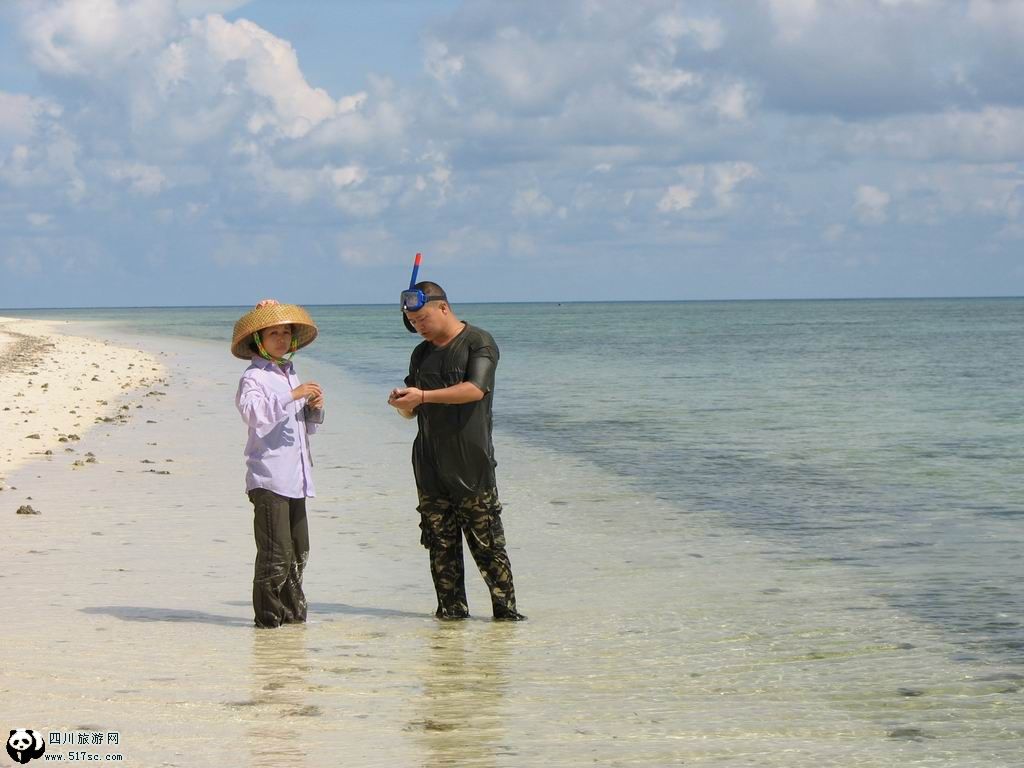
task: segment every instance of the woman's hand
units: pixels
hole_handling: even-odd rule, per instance
[[[314,407],[320,407],[312,403],[318,399],[322,404],[323,393],[319,385],[314,382],[307,382],[293,389],[291,393],[293,400],[298,400],[302,398],[307,398],[307,401]]]

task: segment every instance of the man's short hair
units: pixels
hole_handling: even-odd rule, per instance
[[[415,285],[415,288],[423,292],[426,297],[435,297],[442,296],[447,300],[446,293],[442,287],[436,283],[431,281],[421,281]]]

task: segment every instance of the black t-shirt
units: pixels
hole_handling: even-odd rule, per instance
[[[492,405],[495,370],[500,354],[492,335],[465,322],[464,328],[447,346],[440,348],[427,341],[422,342],[412,353],[406,385],[426,390],[440,389],[469,381],[486,393],[480,401],[458,405],[427,403],[417,408],[418,432],[413,448],[412,460],[417,487],[425,493],[460,498],[478,495],[495,487],[495,463],[492,436]]]

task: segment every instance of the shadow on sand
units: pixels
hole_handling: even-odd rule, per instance
[[[416,613],[393,609],[351,605],[340,603],[309,602],[308,607],[310,618],[315,614],[325,615],[334,614],[386,617],[416,618],[420,619],[433,617],[429,612]],[[239,607],[250,606],[250,603],[239,601],[229,601],[225,604]]]
[[[252,627],[253,623],[252,619],[235,616],[218,615],[194,610],[185,610],[135,606],[95,606],[80,609],[83,613],[109,615],[125,621],[146,622],[172,622],[179,623],[186,622],[210,624],[225,626]]]
[[[83,613],[113,616],[124,621],[147,622],[196,623],[224,626],[253,627],[253,622],[250,617],[243,617],[213,614],[196,610],[188,610],[141,606],[92,606],[80,609]],[[427,613],[415,613],[391,609],[347,605],[340,603],[310,603],[309,608],[310,614],[319,614],[323,616],[334,614],[425,619],[431,616]],[[252,603],[240,601],[228,601],[227,605],[250,608]]]

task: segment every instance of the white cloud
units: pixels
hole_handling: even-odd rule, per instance
[[[822,238],[828,243],[833,244],[840,242],[846,234],[846,229],[845,225],[839,224],[831,224],[825,228],[822,234]]]
[[[447,187],[451,184],[452,173],[451,168],[438,164],[430,174],[430,178],[439,186],[443,188]]]
[[[931,169],[905,182],[906,188],[900,191],[901,206],[904,217],[912,216],[911,222],[922,221],[932,226],[941,226],[950,221],[962,221],[966,218],[979,217],[985,219],[988,227],[992,218],[1000,218],[1012,221],[1021,213],[1020,206],[1023,198],[1024,176],[1014,163],[1000,165],[962,165]]]
[[[396,255],[408,250],[401,245],[398,239],[390,230],[382,228],[371,228],[366,230],[350,230],[337,235],[336,240],[337,257],[342,263],[357,267],[372,266],[392,262]]]
[[[7,138],[17,141],[23,141],[29,139],[37,132],[40,119],[44,117],[55,119],[60,117],[63,110],[58,104],[48,99],[0,91],[0,140]]]
[[[429,150],[421,155],[419,162],[422,170],[416,174],[414,183],[406,186],[405,190],[398,198],[399,203],[406,206],[415,206],[430,205],[439,208],[447,203],[455,187],[453,169],[448,159],[441,151]]]
[[[498,237],[493,233],[473,225],[466,225],[451,230],[433,244],[429,251],[431,258],[440,263],[464,262],[482,260],[488,258],[494,258],[500,255],[500,242]]]
[[[789,43],[798,40],[811,27],[818,17],[818,0],[768,0],[770,10],[776,25],[779,39],[784,42]]]
[[[732,162],[682,166],[676,169],[677,174],[683,178],[684,183],[670,186],[662,195],[657,204],[657,211],[664,213],[676,212],[693,208],[703,194],[708,193],[715,203],[719,215],[736,206],[736,188],[745,181],[759,177],[758,168],[749,162],[737,161]]]
[[[179,12],[172,0],[138,0],[116,3],[105,0],[86,0],[80,5],[53,2],[25,6],[22,29],[38,68],[50,74],[85,81],[94,97],[70,110],[45,99],[0,93],[0,185],[42,188],[59,184],[65,197],[80,206],[96,204],[95,190],[152,199],[172,185],[171,178],[188,177],[197,211],[208,207],[211,201],[230,199],[252,210],[284,200],[292,206],[312,205],[364,219],[374,217],[391,205],[404,184],[395,174],[383,175],[371,184],[368,166],[345,154],[355,147],[377,159],[405,152],[402,110],[386,101],[390,85],[371,78],[376,98],[365,91],[336,98],[307,82],[291,44],[246,19],[230,22],[215,14],[186,22],[156,23]],[[442,199],[451,185],[452,169],[441,159],[425,173],[431,190]],[[230,241],[209,249],[220,263],[249,259]],[[92,153],[102,146],[99,156],[81,164],[79,134]],[[143,33],[136,30],[150,10],[156,27]],[[155,220],[166,220],[167,207],[152,209]],[[21,141],[5,152],[4,137]]]
[[[673,41],[683,37],[691,37],[700,49],[707,52],[719,49],[722,45],[725,35],[721,21],[714,18],[688,18],[675,13],[670,13],[659,18],[656,22],[656,27],[661,34]]]
[[[633,80],[638,87],[654,96],[655,98],[662,99],[682,89],[693,87],[701,82],[700,76],[692,72],[688,72],[677,68],[661,69],[639,65],[635,65],[632,70]]]
[[[708,254],[747,252],[750,242],[799,262],[804,249],[842,250],[863,246],[879,234],[863,227],[884,224],[896,250],[910,226],[935,232],[936,243],[963,242],[960,232],[1012,232],[1023,218],[1024,101],[1013,87],[1023,47],[1013,43],[1021,11],[1012,4],[975,0],[962,4],[885,0],[862,3],[798,0],[698,4],[669,1],[562,0],[544,5],[478,0],[432,20],[421,32],[423,69],[388,79],[359,71],[365,89],[351,94],[319,86],[300,65],[318,36],[286,38],[287,23],[267,29],[234,14],[232,22],[216,14],[241,6],[234,0],[49,0],[20,4],[23,40],[39,74],[27,94],[0,93],[0,204],[5,224],[38,240],[57,233],[70,221],[94,219],[116,233],[130,220],[189,241],[192,252],[225,265],[270,263],[295,238],[315,239],[332,265],[366,266],[387,260],[391,251],[430,246],[442,261],[493,255],[571,254],[582,245],[613,253],[625,243],[652,253],[697,236]],[[231,228],[273,233],[262,240],[221,240]],[[112,251],[128,249],[111,235],[104,242]]]
[[[424,65],[426,71],[442,84],[446,84],[457,76],[463,71],[465,64],[464,57],[451,55],[447,45],[435,39],[426,41]]]
[[[861,185],[856,192],[856,200],[854,204],[854,211],[862,224],[875,225],[883,223],[888,219],[888,210],[891,200],[891,196],[879,188],[868,185]]]
[[[409,114],[398,105],[381,98],[373,98],[364,93],[360,93],[340,102],[343,106],[339,114],[316,128],[307,139],[312,144],[320,148],[339,148],[349,150],[367,150],[379,153],[383,156],[404,149]]]
[[[936,114],[889,118],[853,128],[848,144],[849,150],[859,156],[884,156],[898,159],[973,162],[998,162],[1013,161],[1024,156],[1024,133],[1019,129],[1024,122],[1024,108],[1001,106],[988,106],[976,111],[951,110]]]
[[[657,205],[658,212],[666,213],[679,211],[691,208],[699,195],[699,190],[692,189],[682,185],[673,185],[667,189]]]
[[[563,70],[549,68],[552,52],[531,36],[512,26],[499,31],[494,40],[488,45],[486,56],[476,56],[474,62],[512,103],[527,107],[539,106],[561,91],[568,83],[570,73]]]
[[[373,184],[354,189],[343,189],[338,191],[333,198],[334,205],[345,214],[358,219],[373,219],[389,208],[396,196],[401,192],[403,185],[403,180],[395,177],[384,177],[375,180]]]
[[[293,205],[299,206],[321,200],[334,200],[339,193],[356,188],[368,179],[368,171],[358,164],[339,166],[326,165],[319,168],[291,167],[279,167],[270,155],[260,154],[246,167],[261,191],[268,194],[270,198],[281,197]]]
[[[509,254],[514,257],[519,256],[529,258],[536,256],[539,251],[538,245],[536,239],[527,233],[518,232],[510,235],[508,238],[507,246]]]
[[[64,273],[75,276],[75,286],[81,285],[83,276],[90,276],[102,268],[107,260],[102,245],[91,237],[49,235],[36,231],[27,236],[5,238],[4,248],[0,257],[0,265],[14,276],[29,277],[44,274],[51,278]]]
[[[42,261],[37,253],[21,244],[9,244],[5,251],[3,258],[4,267],[8,272],[20,275],[31,275],[41,273],[43,266]]]
[[[177,0],[176,4],[179,14],[186,18],[211,14],[224,14],[236,10],[249,4],[252,0]]]
[[[512,210],[515,215],[521,217],[542,217],[552,212],[555,204],[537,188],[517,191],[512,203]]]
[[[64,76],[91,76],[110,73],[134,62],[162,46],[178,23],[177,9],[171,0],[23,0],[20,5],[25,15],[21,30],[28,45],[33,62],[44,72]]]
[[[158,194],[166,184],[167,180],[161,170],[157,167],[138,163],[129,163],[115,166],[109,169],[108,174],[114,181],[126,181],[132,190],[140,195],[149,196]]]
[[[966,17],[968,21],[1000,36],[1008,35],[1024,42],[1024,4],[1011,0],[970,0],[967,8]]]
[[[1024,182],[1016,185],[1006,198],[1006,211],[1007,217],[1013,220],[1020,220],[1024,221]]]
[[[222,94],[232,95],[232,89],[243,85],[254,98],[248,111],[247,127],[252,134],[268,131],[274,137],[299,138],[327,119],[353,109],[353,104],[339,104],[322,89],[310,87],[299,68],[297,56],[291,45],[244,18],[232,23],[216,15],[189,22],[189,35],[181,42],[188,63],[180,62],[181,53],[176,49],[167,68],[173,75],[173,80],[165,76],[165,87],[171,89],[183,79],[182,71],[188,67],[190,78],[213,77],[220,81]],[[242,82],[236,82],[230,75],[232,64],[242,64],[244,73]]]
[[[754,165],[744,162],[715,164],[712,169],[713,181],[713,196],[721,208],[731,208],[735,202],[735,190],[737,186],[747,179],[752,179],[758,177],[758,170]]]
[[[748,116],[748,105],[751,99],[750,91],[743,83],[733,83],[719,88],[712,94],[710,102],[716,112],[724,118],[734,121],[746,120]]]
[[[358,165],[348,165],[340,168],[333,168],[329,170],[330,179],[335,188],[343,188],[351,186],[356,186],[363,182],[367,178],[367,174],[366,170]]]
[[[280,237],[270,234],[250,234],[229,233],[221,236],[220,241],[213,253],[214,262],[223,267],[258,267],[279,262],[285,251],[285,246]]]
[[[28,189],[45,189],[60,188],[60,192],[75,200],[81,199],[85,186],[78,164],[79,144],[60,127],[53,127],[44,135],[29,143],[14,145],[6,157],[0,150],[0,181],[17,188]]]

